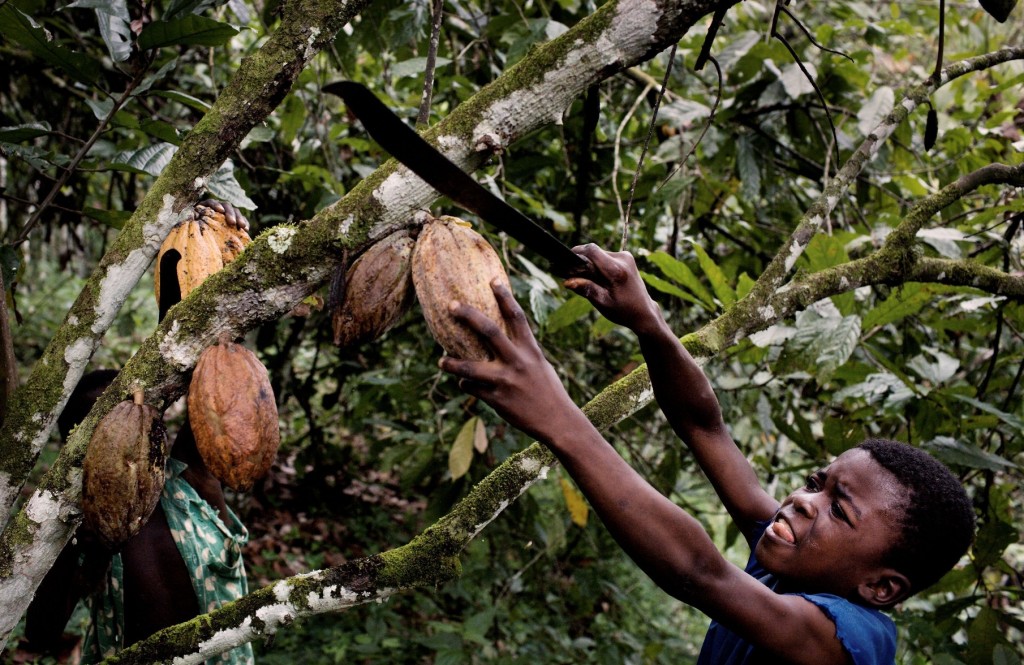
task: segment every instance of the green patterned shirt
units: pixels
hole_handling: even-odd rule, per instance
[[[216,511],[180,476],[188,465],[172,457],[167,464],[167,477],[160,500],[170,528],[172,537],[190,574],[201,613],[207,613],[247,594],[248,590],[241,549],[248,539],[248,532],[234,513],[228,510],[230,524],[225,525]],[[86,637],[83,659],[84,664],[96,662],[119,652],[124,646],[123,570],[120,555],[114,555],[105,589],[90,599],[91,624]],[[254,665],[252,646],[248,643],[206,661],[207,665]]]

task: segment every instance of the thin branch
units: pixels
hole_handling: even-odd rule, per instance
[[[674,43],[671,48],[665,73],[660,90],[655,102],[642,150],[637,163],[630,189],[629,197],[623,221],[623,230],[620,245],[620,252],[626,248],[627,241],[630,225],[631,210],[635,194],[635,189],[641,173],[644,159],[646,155],[651,137],[654,131],[661,102],[666,90],[677,48],[677,44]]]
[[[110,110],[101,121],[94,132],[79,150],[57,179],[46,196],[24,226],[15,241],[14,245],[19,245],[25,241],[31,231],[67,182],[74,173],[79,163],[84,160],[91,148],[103,133],[114,116],[131,97],[134,90],[142,81],[148,70],[148,66],[142,68],[128,83],[125,90],[112,106]]]
[[[432,0],[432,26],[424,77],[424,82],[422,98],[416,122],[416,127],[422,129],[428,125],[432,96],[438,46],[443,16],[443,0]]]

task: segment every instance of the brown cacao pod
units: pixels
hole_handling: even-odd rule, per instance
[[[420,232],[412,257],[412,275],[416,294],[420,302],[429,330],[449,355],[459,358],[478,360],[489,359],[490,353],[475,333],[453,318],[449,311],[449,305],[454,300],[470,305],[505,329],[504,321],[490,285],[497,278],[510,288],[508,277],[496,252],[482,236],[457,218],[447,216],[429,221]]]
[[[97,425],[90,440],[83,463],[83,493],[82,504],[84,521],[106,547],[116,550],[139,531],[151,515],[158,501],[164,485],[167,444],[166,430],[158,410],[142,402],[141,391],[133,401],[124,401],[116,405]]]
[[[274,461],[280,441],[277,407],[266,369],[252,351],[239,344],[224,339],[203,351],[194,369],[187,396],[189,419],[199,453],[212,473],[231,488],[240,491],[249,489],[257,479],[265,475]]]
[[[399,231],[374,244],[348,268],[344,282],[344,295],[332,313],[332,324],[335,344],[340,347],[349,347],[377,338],[394,325],[408,308],[413,298],[411,274],[411,259],[415,242],[407,231]]]

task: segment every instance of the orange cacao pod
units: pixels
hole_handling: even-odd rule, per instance
[[[344,294],[339,305],[332,311],[332,324],[335,344],[340,347],[349,347],[377,338],[396,323],[412,302],[411,258],[415,242],[407,231],[399,231],[374,244],[348,268],[345,279]]]
[[[240,491],[249,489],[257,479],[265,475],[273,462],[280,442],[277,407],[266,369],[253,352],[239,344],[224,339],[203,351],[194,369],[187,396],[189,419],[199,453],[212,473],[231,488]]]
[[[220,246],[223,265],[227,265],[239,255],[251,241],[248,231],[249,223],[245,218],[239,215],[234,223],[229,222],[224,213],[204,205],[196,205],[195,210],[199,221],[205,221],[214,233]]]
[[[424,227],[417,240],[412,259],[412,275],[416,294],[420,302],[429,330],[449,355],[459,358],[481,360],[489,358],[490,353],[476,334],[452,317],[448,308],[453,300],[473,306],[505,330],[504,321],[490,285],[497,278],[510,288],[508,277],[496,252],[481,235],[456,218],[447,216],[429,221]]]
[[[139,531],[148,519],[158,502],[164,484],[167,443],[166,429],[156,408],[142,403],[142,393],[138,392],[134,400],[120,402],[98,423],[92,434],[83,463],[83,492],[82,503],[84,522],[99,538],[106,547],[116,550]]]
[[[157,301],[161,303],[161,282],[171,274],[162,270],[165,254],[173,250],[179,255],[175,271],[181,299],[185,297],[208,277],[233,260],[251,241],[248,235],[248,222],[243,218],[234,224],[228,223],[223,213],[202,205],[197,205],[193,212],[193,217],[176,225],[164,240],[156,258],[155,293]]]

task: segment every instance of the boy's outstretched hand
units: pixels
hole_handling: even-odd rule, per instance
[[[632,255],[628,252],[607,252],[592,243],[573,248],[574,252],[587,258],[593,264],[586,276],[572,277],[563,282],[567,288],[588,299],[600,313],[613,322],[627,327],[639,334],[656,330],[663,322],[659,306],[650,298]]]
[[[587,420],[568,395],[554,369],[547,360],[533,334],[525,314],[507,287],[496,281],[491,286],[509,331],[507,336],[496,323],[471,306],[455,302],[451,303],[451,313],[482,338],[493,355],[493,360],[483,361],[462,360],[446,356],[439,363],[440,367],[460,379],[460,388],[490,404],[503,419],[518,429],[542,441],[549,442],[575,425],[579,418]]]

